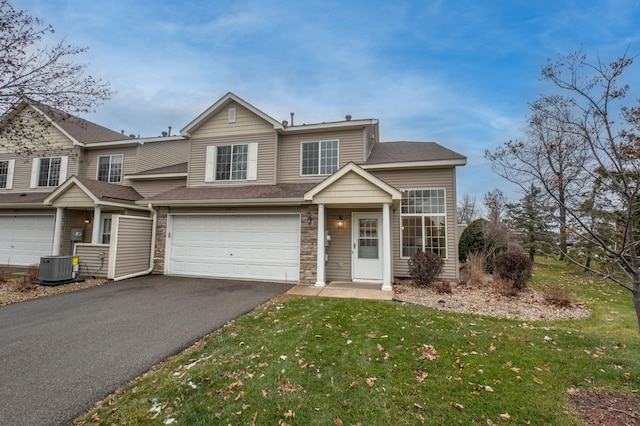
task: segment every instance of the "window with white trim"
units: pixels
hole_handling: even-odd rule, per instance
[[[35,158],[32,165],[31,188],[46,187],[56,187],[66,180],[67,167],[68,161],[68,156],[57,157]]]
[[[4,160],[0,161],[0,189],[12,189],[13,177],[14,170],[15,164],[15,160],[13,159],[11,160]]]
[[[415,190],[406,190],[402,192],[401,211],[401,257],[408,258],[420,251],[431,251],[439,255],[443,258],[447,258],[446,217],[446,198],[444,189],[419,189]]]
[[[245,144],[240,144],[213,146],[208,146],[206,152],[206,159],[205,182],[223,181],[230,181],[253,180],[257,180],[257,167],[258,143],[247,143]]]
[[[102,216],[100,225],[101,227],[100,232],[101,244],[110,244],[111,229],[112,221],[112,214],[106,214]]]
[[[100,156],[99,155],[97,165],[97,180],[112,183],[119,183],[122,181],[123,163],[123,155],[121,154],[114,155]]]
[[[308,142],[301,142],[301,175],[305,176],[324,175],[329,175],[333,173],[338,169],[339,159],[339,140],[324,140],[326,141]]]

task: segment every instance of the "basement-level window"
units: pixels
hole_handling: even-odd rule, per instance
[[[431,251],[438,254],[443,258],[447,258],[446,217],[446,198],[444,189],[420,189],[416,190],[406,190],[402,192],[401,211],[401,257],[408,258],[420,251]]]

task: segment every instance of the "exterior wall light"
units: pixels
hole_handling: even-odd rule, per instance
[[[340,215],[338,219],[337,224],[338,228],[343,228],[344,224],[344,219],[342,215]]]

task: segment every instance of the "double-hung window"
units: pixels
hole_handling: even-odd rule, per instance
[[[112,183],[119,183],[122,181],[123,163],[123,155],[121,154],[116,155],[98,156],[97,176],[97,180]]]
[[[0,161],[0,189],[10,189],[12,188],[14,168],[15,164],[15,160],[4,160]]]
[[[63,156],[57,157],[36,158],[33,160],[31,181],[31,188],[46,187],[55,187],[65,181],[66,177],[68,160],[68,156]]]
[[[257,180],[257,167],[258,143],[246,143],[244,144],[238,144],[211,146],[207,146],[206,158],[205,182],[223,181],[232,181],[253,180]]]
[[[431,251],[439,255],[443,258],[447,258],[446,217],[445,189],[418,189],[403,191],[401,205],[401,257],[407,258],[420,251]]]
[[[339,159],[339,140],[324,140],[326,141],[308,142],[301,142],[301,175],[305,176],[324,175],[330,175],[338,169]]]

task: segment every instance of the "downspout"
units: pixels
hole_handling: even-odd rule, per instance
[[[151,274],[154,268],[154,264],[156,240],[157,220],[158,215],[156,210],[151,206],[153,205],[149,203],[147,207],[150,212],[152,216],[152,222],[151,245],[149,267],[147,270],[119,277],[113,279],[113,281],[117,281],[135,277],[145,275]]]

